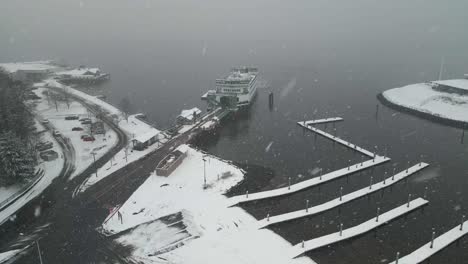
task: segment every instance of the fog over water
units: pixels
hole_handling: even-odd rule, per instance
[[[385,211],[405,202],[409,192],[420,197],[428,185],[430,205],[422,212],[416,212],[383,228],[376,234],[369,234],[345,243],[311,253],[311,257],[321,263],[387,263],[399,250],[404,255],[429,241],[432,226],[440,233],[456,225],[462,212],[466,212],[468,204],[468,143],[460,144],[461,130],[437,124],[386,108],[377,101],[376,95],[384,90],[409,84],[437,79],[442,56],[446,62],[442,78],[459,78],[468,71],[467,0],[441,1],[375,1],[367,0],[345,1],[278,1],[274,0],[228,1],[136,1],[110,0],[94,1],[34,0],[24,1],[5,1],[0,4],[0,62],[58,59],[73,65],[96,66],[111,74],[111,81],[100,87],[111,103],[118,104],[123,97],[128,96],[136,111],[143,111],[159,127],[168,127],[181,109],[196,106],[206,109],[200,97],[207,89],[214,88],[214,80],[236,65],[256,65],[271,87],[259,91],[257,99],[246,117],[227,122],[215,138],[204,146],[208,151],[223,158],[265,166],[274,170],[275,175],[263,190],[285,185],[289,176],[294,182],[315,176],[320,169],[327,171],[345,167],[349,160],[360,161],[360,156],[311,133],[302,131],[295,123],[303,118],[341,116],[346,120],[337,125],[339,135],[371,151],[376,145],[380,154],[386,147],[392,160],[387,166],[377,169],[371,174],[378,178],[393,166],[400,170],[420,160],[420,154],[432,166],[431,170],[396,186],[381,198],[381,193],[345,205],[339,217],[336,211],[275,226],[274,230],[293,243],[335,231],[337,221],[344,221],[348,227],[374,216],[377,203]],[[371,171],[349,178],[296,194],[286,199],[278,199],[246,205],[246,209],[256,217],[264,217],[267,212],[281,213],[302,208],[306,198],[316,204],[334,198],[341,185],[349,192],[367,185]],[[434,257],[433,263],[462,263],[468,256],[468,243],[465,239]],[[271,90],[275,95],[275,109],[269,110],[267,94]],[[376,104],[380,107],[376,118]]]

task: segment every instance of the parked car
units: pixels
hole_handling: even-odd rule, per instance
[[[95,141],[95,138],[92,136],[86,136],[88,137],[84,137],[83,140],[84,141],[89,141],[87,142],[92,141],[90,142]]]
[[[86,134],[82,134],[81,137],[81,139],[85,139],[83,138],[88,137],[90,136]]]
[[[54,136],[60,136],[61,134],[58,130],[54,130],[53,133]]]
[[[91,121],[91,119],[86,117],[84,118],[79,119],[80,123],[81,122],[88,120]]]
[[[92,124],[92,121],[90,120],[85,120],[80,123],[84,125],[88,124]]]
[[[74,127],[73,126],[72,131],[83,131],[83,128],[79,127]]]
[[[49,120],[45,119],[44,119],[40,122],[43,124],[49,124],[50,123]]]
[[[67,116],[66,115],[65,120],[78,120],[79,118],[80,117],[76,115],[70,115],[72,116]]]

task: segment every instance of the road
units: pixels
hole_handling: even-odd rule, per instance
[[[118,152],[126,145],[127,139],[127,135],[114,124],[110,118],[104,116],[102,120],[118,134],[118,142],[114,147],[81,173],[70,180],[69,179],[75,169],[74,162],[75,152],[72,145],[64,138],[60,136],[54,136],[57,141],[62,148],[64,153],[65,165],[60,174],[42,194],[29,202],[16,213],[17,221],[4,223],[0,229],[0,251],[7,250],[13,248],[21,248],[32,243],[36,239],[46,236],[62,219],[60,215],[69,213],[68,209],[73,202],[71,196],[71,191],[80,184],[91,174],[98,168],[105,164]],[[86,106],[91,112],[98,113],[96,106],[87,103],[79,98],[73,98]],[[55,130],[49,123],[48,130]],[[38,208],[41,213],[38,217]]]
[[[32,244],[35,240],[40,239],[41,246],[44,263],[95,263],[109,259],[120,262],[124,261],[109,244],[96,230],[101,224],[109,213],[109,208],[124,203],[131,195],[150,175],[160,161],[178,145],[186,143],[201,124],[167,142],[160,148],[139,161],[132,163],[108,176],[91,187],[85,192],[77,196],[73,199],[71,195],[74,189],[82,183],[98,167],[103,165],[124,146],[127,139],[125,134],[107,118],[106,123],[119,133],[119,144],[79,175],[68,181],[61,180],[51,185],[39,199],[35,199],[21,210],[16,221],[0,231],[0,251],[19,248]],[[37,263],[37,251],[33,246],[30,251],[15,263]],[[41,207],[43,212],[40,217],[33,219],[32,215],[37,206]],[[92,109],[96,106],[86,105]],[[83,103],[79,98],[74,98]]]

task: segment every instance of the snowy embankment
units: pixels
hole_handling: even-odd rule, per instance
[[[24,249],[15,249],[17,250],[12,250],[0,253],[0,264],[5,263],[9,263],[9,262],[14,260],[23,250]]]
[[[63,101],[57,101],[57,105],[51,95],[47,98],[44,92],[48,92],[48,88],[38,88],[34,91],[41,99],[35,107],[37,114],[43,118],[48,120],[53,127],[58,130],[63,138],[73,146],[74,156],[70,162],[74,162],[75,169],[71,176],[72,178],[82,172],[94,162],[94,159],[98,159],[110,150],[113,146],[117,144],[118,140],[117,134],[113,130],[104,125],[105,134],[94,134],[95,141],[84,141],[81,137],[84,135],[90,135],[89,125],[84,125],[78,120],[64,120],[68,116],[78,116],[79,119],[86,118],[90,118],[93,122],[97,121],[93,114],[85,106],[78,102],[70,99],[68,104]],[[72,131],[73,127],[83,129],[82,131]]]
[[[162,133],[154,127],[139,119],[134,114],[126,117],[124,113],[112,105],[100,99],[60,83],[53,79],[48,79],[39,85],[45,85],[49,87],[60,88],[66,92],[78,97],[90,104],[98,106],[105,112],[106,112],[116,120],[120,129],[128,136],[129,140],[126,147],[117,153],[108,164],[105,165],[98,169],[97,173],[92,174],[89,178],[85,180],[77,190],[78,192],[82,192],[97,182],[114,172],[124,167],[130,163],[138,160],[144,157],[158,148],[159,148],[160,144],[156,143],[145,149],[140,151],[136,151],[132,150],[133,144],[131,140],[148,134],[149,133],[159,133],[158,137],[159,143],[163,143],[167,140]]]
[[[42,193],[52,182],[55,178],[59,176],[61,171],[64,166],[64,159],[63,152],[58,143],[51,134],[51,132],[46,130],[38,121],[35,122],[38,133],[40,130],[40,140],[44,142],[52,142],[54,147],[50,148],[60,154],[57,159],[50,161],[40,161],[40,162],[36,169],[42,169],[44,172],[44,176],[39,181],[32,183],[35,185],[25,193],[21,193],[23,187],[14,186],[13,188],[19,192],[10,193],[9,197],[5,196],[3,198],[14,201],[7,206],[6,204],[4,208],[0,208],[0,224],[2,224],[9,219],[13,220],[15,219],[14,214],[27,203]],[[6,200],[0,200],[1,202]]]
[[[268,263],[272,264],[299,263],[315,263],[307,257],[292,260],[285,252],[291,247],[289,243],[271,231],[266,229],[258,230],[256,219],[238,207],[230,208],[226,207],[227,199],[223,194],[242,180],[244,176],[243,171],[227,162],[208,155],[182,144],[179,149],[187,151],[187,156],[179,167],[168,177],[153,175],[148,178],[117,211],[108,218],[102,225],[102,232],[106,234],[115,234],[115,240],[124,245],[134,247],[130,258],[147,263],[153,263],[164,259],[171,263],[228,263]],[[207,188],[203,189],[204,181],[204,156],[206,160],[206,178]]]
[[[388,90],[379,95],[379,99],[383,99],[384,103],[387,102],[392,105],[396,105],[416,114],[432,119],[457,125],[468,123],[468,96],[461,95],[456,93],[443,92],[435,89],[430,84],[422,83],[418,83]]]

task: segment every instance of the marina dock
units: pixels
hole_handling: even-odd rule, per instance
[[[288,186],[271,190],[249,194],[248,192],[244,195],[240,195],[229,198],[228,206],[234,206],[240,203],[276,197],[290,194],[315,186],[355,173],[360,171],[386,162],[390,160],[390,158],[378,155],[330,134],[310,126],[313,124],[341,121],[344,119],[337,117],[335,118],[331,118],[297,122],[299,125],[350,148],[372,158],[371,160],[364,161],[329,173],[301,182],[291,185],[289,180]]]
[[[312,125],[317,124],[323,123],[330,122],[342,121],[343,119],[338,117],[336,118],[331,118],[315,120],[297,122],[298,125],[303,127],[322,136],[334,141],[342,145],[352,149],[372,158],[378,155],[374,153],[356,145],[346,141],[334,135],[328,133],[319,129],[312,127]]]
[[[390,263],[391,264],[416,264],[422,262],[464,236],[468,233],[468,221],[463,222],[452,229],[440,236],[427,243],[418,249],[411,253],[405,256]]]
[[[249,194],[234,196],[228,199],[228,206],[234,206],[240,203],[247,202],[264,199],[286,195],[294,193],[315,186],[352,174],[368,168],[382,164],[390,160],[390,158],[381,156],[377,156],[375,159],[366,161],[334,171],[328,173],[314,178],[281,188]]]
[[[347,229],[342,229],[342,225],[340,225],[340,231],[331,234],[316,238],[294,245],[291,251],[291,257],[294,258],[300,256],[306,252],[326,246],[363,234],[381,226],[397,218],[421,207],[427,204],[429,202],[421,198],[416,199],[411,201],[391,210],[372,218],[365,222]]]
[[[258,221],[259,225],[259,229],[275,224],[317,214],[331,209],[378,191],[391,186],[396,183],[426,168],[430,164],[424,163],[417,164],[382,181],[368,186],[354,192],[340,196],[332,200],[312,207],[308,207],[308,203],[305,204],[307,208],[279,215],[268,217]]]
[[[335,118],[331,118],[319,119],[313,120],[302,122],[302,124],[309,125],[314,125],[319,124],[330,123],[337,122],[345,120],[344,119],[340,117],[333,117]]]

